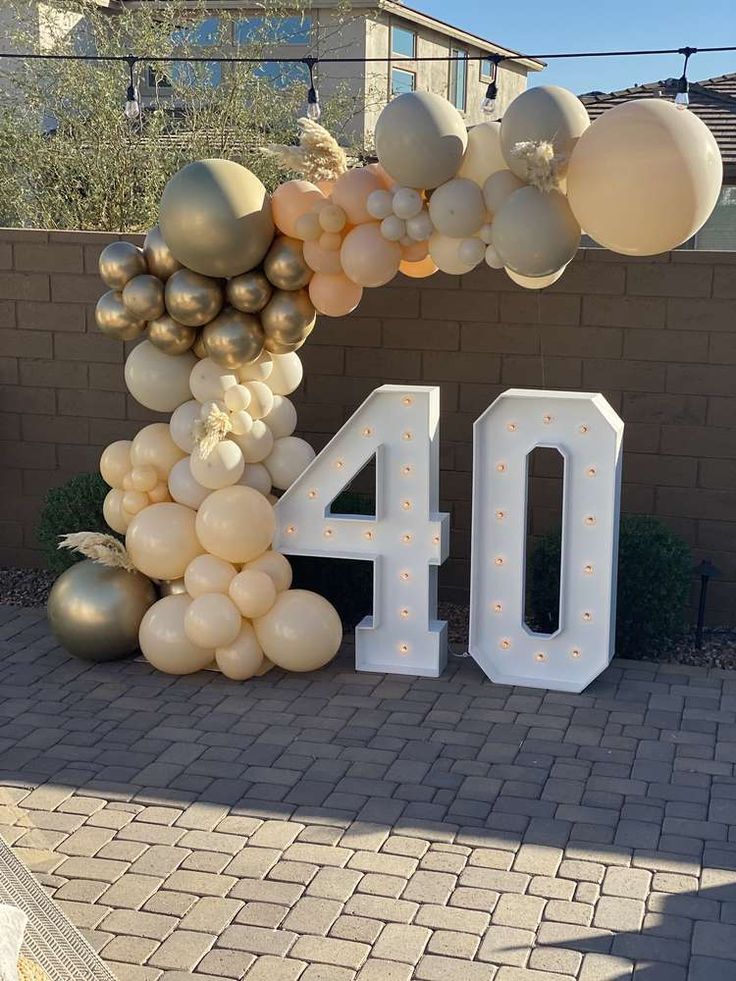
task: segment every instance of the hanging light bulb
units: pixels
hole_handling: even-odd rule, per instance
[[[484,97],[481,102],[481,111],[486,115],[490,116],[494,114],[496,110],[496,102],[498,94],[497,81],[498,65],[501,58],[497,55],[491,57],[492,67],[491,79],[489,83]]]
[[[321,116],[321,108],[319,100],[319,94],[315,85],[314,74],[314,68],[318,60],[312,57],[303,58],[303,63],[306,64],[309,71],[310,85],[307,95],[307,117],[316,122]]]
[[[687,109],[689,106],[689,83],[687,77],[687,70],[689,59],[696,52],[695,48],[686,47],[678,50],[684,57],[683,74],[678,81],[674,102],[678,109]]]
[[[129,84],[127,88],[126,99],[124,110],[124,114],[129,121],[133,122],[139,118],[141,114],[141,110],[139,92],[135,84],[134,70],[138,59],[132,55],[128,55],[126,59],[129,69]]]

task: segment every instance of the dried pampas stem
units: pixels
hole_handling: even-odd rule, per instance
[[[220,442],[225,439],[232,430],[232,424],[228,413],[222,411],[213,403],[210,408],[205,420],[196,420],[193,427],[193,434],[196,450],[205,460]]]
[[[311,181],[334,180],[348,169],[346,154],[331,134],[322,126],[307,117],[298,118],[299,134],[299,146],[271,145],[261,148],[264,154],[274,157],[283,168],[294,172]]]
[[[131,572],[136,571],[125,547],[119,540],[108,534],[92,532],[78,532],[61,536],[58,547],[76,551],[87,558],[111,568],[121,568]]]
[[[527,172],[527,182],[544,192],[548,192],[558,187],[559,181],[559,171],[562,159],[556,156],[553,144],[548,141],[530,141],[516,143],[511,152],[515,158],[524,160]]]

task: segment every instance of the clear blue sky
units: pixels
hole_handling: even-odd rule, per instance
[[[643,49],[697,46],[736,45],[736,0],[562,0],[455,0],[451,5],[445,0],[407,0],[407,5],[516,50],[532,53],[567,51]],[[681,75],[682,56],[660,56],[616,59],[569,59],[550,61],[547,69],[536,77],[536,83],[562,85],[580,93],[598,89],[605,91]],[[688,76],[691,81],[736,71],[736,52],[696,55],[691,59]]]

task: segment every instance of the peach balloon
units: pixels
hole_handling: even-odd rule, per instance
[[[390,176],[380,163],[373,163],[366,166],[365,169],[370,172],[378,178],[384,188],[391,191],[396,185],[394,180]]]
[[[205,500],[196,514],[196,533],[203,547],[200,551],[205,550],[230,562],[243,563],[253,560],[263,553],[270,545],[275,531],[275,516],[273,508],[259,492],[249,487],[236,485],[214,491]],[[158,505],[155,507],[170,507],[174,505]]]
[[[278,592],[288,591],[292,581],[292,570],[288,559],[280,552],[268,550],[256,559],[246,564],[243,569],[265,571],[272,579]]]
[[[324,273],[330,275],[337,275],[342,273],[342,268],[340,258],[340,252],[337,250],[328,250],[323,248],[318,241],[312,240],[304,242],[303,249],[304,259],[307,265],[316,273]]]
[[[169,423],[152,423],[140,430],[134,438],[131,445],[130,454],[131,465],[135,468],[152,467],[161,479],[166,480],[173,466],[186,455],[182,449],[172,439]]]
[[[139,631],[139,644],[144,657],[157,669],[166,673],[178,675],[190,674],[205,668],[213,660],[213,651],[202,648],[192,643],[188,638],[184,629],[185,615],[191,603],[189,596],[185,594],[165,596],[149,608],[142,621]]]
[[[111,487],[122,489],[124,479],[132,467],[130,455],[132,446],[132,442],[128,440],[119,440],[109,445],[102,453],[99,466],[101,477]]]
[[[229,584],[228,591],[229,596],[244,617],[251,619],[265,615],[271,608],[276,600],[277,592],[274,580],[264,571],[253,569],[244,569],[233,578]]]
[[[305,180],[292,180],[278,186],[272,195],[271,202],[273,219],[277,228],[286,235],[293,237],[297,237],[296,221],[302,216],[310,212],[325,200],[325,194],[314,184]]]
[[[240,631],[242,620],[238,609],[229,597],[221,593],[208,593],[195,598],[186,610],[184,621],[184,630],[189,641],[197,646],[209,649],[225,646],[233,642]]]
[[[256,637],[255,631],[252,625],[246,621],[241,621],[241,629],[236,638],[229,645],[218,647],[215,651],[215,659],[217,666],[224,675],[232,680],[246,680],[263,672],[264,664],[264,655]],[[269,661],[268,668],[274,666]]]
[[[187,593],[193,598],[210,593],[227,593],[230,583],[236,575],[236,568],[230,563],[213,555],[202,554],[191,561],[185,570],[184,581]]]
[[[134,566],[145,575],[155,579],[169,580],[182,578],[188,564],[204,550],[197,538],[195,531],[196,512],[178,503],[158,503],[145,508],[134,517],[127,529],[125,544]]]
[[[372,221],[372,217],[367,209],[367,198],[373,191],[386,188],[384,184],[377,174],[364,167],[359,167],[345,172],[338,178],[332,191],[332,203],[342,208],[346,215],[349,223],[355,225]]]
[[[402,260],[399,267],[400,272],[411,278],[425,278],[435,274],[438,270],[437,266],[428,254],[423,260],[413,262],[406,260]]]
[[[321,314],[332,317],[339,317],[347,315],[357,307],[361,300],[363,291],[362,287],[354,283],[343,274],[329,274],[317,272],[312,278],[309,284],[309,296],[316,310]]]
[[[381,234],[380,225],[376,222],[369,222],[353,228],[345,238],[340,253],[340,260],[346,276],[359,286],[376,287],[386,284],[397,274],[402,257],[399,243],[387,241]]]
[[[320,595],[304,590],[290,590],[281,593],[268,613],[254,621],[256,636],[266,656],[278,666],[291,671],[313,671],[328,663],[336,654],[342,641],[342,624],[334,607]]]
[[[429,253],[429,240],[414,242],[410,245],[402,246],[402,260],[411,263],[421,262]]]
[[[326,179],[315,182],[317,187],[326,197],[330,195],[335,185],[335,181],[331,179]]]

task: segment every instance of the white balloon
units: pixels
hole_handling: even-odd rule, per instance
[[[163,412],[172,412],[189,398],[189,374],[196,361],[195,355],[188,351],[174,357],[163,352],[145,339],[133,349],[126,360],[124,372],[126,385],[131,394],[141,405],[154,411]]]
[[[488,211],[493,215],[499,211],[509,197],[517,190],[525,186],[524,182],[509,170],[501,170],[491,175],[483,186],[483,198]]]
[[[436,231],[429,240],[429,253],[432,259],[440,270],[448,274],[457,275],[469,272],[473,267],[459,258],[459,250],[464,239],[447,237]]]
[[[296,351],[282,355],[272,355],[273,370],[266,380],[268,386],[275,395],[288,395],[295,391],[301,383],[303,375],[303,367],[300,359]]]
[[[478,234],[482,241],[487,245],[492,244],[492,223],[488,222],[481,226]]]
[[[184,580],[187,593],[193,598],[208,594],[217,593],[227,594],[232,580],[236,575],[237,571],[234,565],[216,556],[208,554],[199,555],[189,563],[185,571]]]
[[[504,268],[504,265],[493,245],[488,245],[485,251],[485,261],[488,266],[493,269],[499,269]]]
[[[174,465],[169,475],[168,482],[169,492],[173,500],[194,510],[198,509],[210,492],[208,488],[204,487],[196,481],[191,472],[189,457],[186,457]]]
[[[467,179],[455,178],[438,187],[433,193],[429,202],[429,214],[435,229],[441,233],[453,237],[464,238],[475,234],[485,221],[485,206],[482,194],[477,184]]]
[[[506,267],[523,276],[536,277],[550,275],[566,265],[574,256],[580,244],[581,231],[564,195],[555,190],[544,192],[532,186],[526,186],[512,194],[494,218],[493,227],[493,245]]]
[[[187,453],[191,453],[194,448],[193,429],[194,423],[199,419],[201,406],[197,400],[189,400],[178,407],[173,413],[170,420],[170,431],[172,439],[180,449]]]
[[[256,420],[250,430],[243,435],[231,434],[229,439],[235,442],[241,449],[245,463],[258,463],[264,460],[271,452],[273,448],[274,438],[270,428],[261,420]]]
[[[428,210],[422,209],[418,215],[407,220],[406,225],[407,233],[412,240],[417,241],[424,241],[430,238],[434,229]]]
[[[486,247],[483,241],[480,238],[472,237],[463,240],[458,249],[458,257],[461,261],[466,262],[474,267],[483,261],[485,253]]]
[[[271,354],[265,351],[254,361],[243,365],[237,370],[238,376],[241,382],[256,381],[264,381],[269,377],[273,370],[273,363]]]
[[[269,495],[271,490],[272,484],[270,473],[264,465],[260,463],[249,463],[245,465],[243,473],[238,481],[239,485],[251,487],[265,496]]]
[[[274,438],[289,436],[294,432],[297,422],[297,412],[292,402],[286,396],[275,395],[272,408],[268,414],[263,417],[263,422],[270,428]]]
[[[404,236],[406,232],[406,223],[395,215],[390,215],[381,222],[380,230],[382,237],[389,241],[395,242],[401,240]]]
[[[502,154],[500,140],[500,123],[495,121],[488,121],[477,125],[469,129],[467,146],[463,160],[456,176],[471,180],[482,188],[489,176],[497,171],[507,167]]]
[[[221,367],[209,358],[204,358],[196,363],[190,372],[189,385],[193,397],[202,403],[212,400],[222,400],[226,389],[238,383],[238,379],[232,371]]]
[[[250,400],[248,408],[248,412],[254,420],[261,419],[268,414],[273,406],[274,393],[267,383],[256,381],[246,383],[245,387],[250,395]]]
[[[518,285],[526,289],[536,290],[545,288],[551,285],[561,278],[567,266],[563,267],[549,275],[540,277],[529,277],[520,275],[508,268],[505,270],[510,279]]]
[[[186,611],[184,618],[184,631],[189,641],[194,645],[205,648],[215,648],[231,644],[240,632],[242,621],[239,611],[229,596],[218,593],[208,593],[193,599]]]
[[[243,472],[245,463],[241,448],[231,440],[225,439],[216,444],[210,452],[204,455],[197,449],[190,457],[190,466],[192,475],[196,481],[204,487],[214,490],[220,489],[237,483]]]
[[[244,435],[252,430],[254,419],[246,410],[241,410],[230,414],[230,421],[233,433],[237,435]]]
[[[286,490],[303,472],[315,457],[315,452],[312,446],[303,439],[292,436],[276,439],[272,452],[265,460],[265,465],[271,476],[273,484],[277,489]]]
[[[398,217],[405,220],[412,218],[418,215],[422,209],[423,205],[423,200],[421,195],[416,189],[403,187],[396,190],[393,196],[393,213]]]
[[[229,645],[215,649],[215,660],[218,667],[223,674],[232,680],[247,680],[256,675],[264,662],[264,656],[252,625],[246,621],[242,621],[240,633]]]
[[[368,196],[366,202],[366,209],[371,216],[376,219],[382,220],[392,214],[393,208],[393,195],[387,190],[379,189],[371,192]]]

